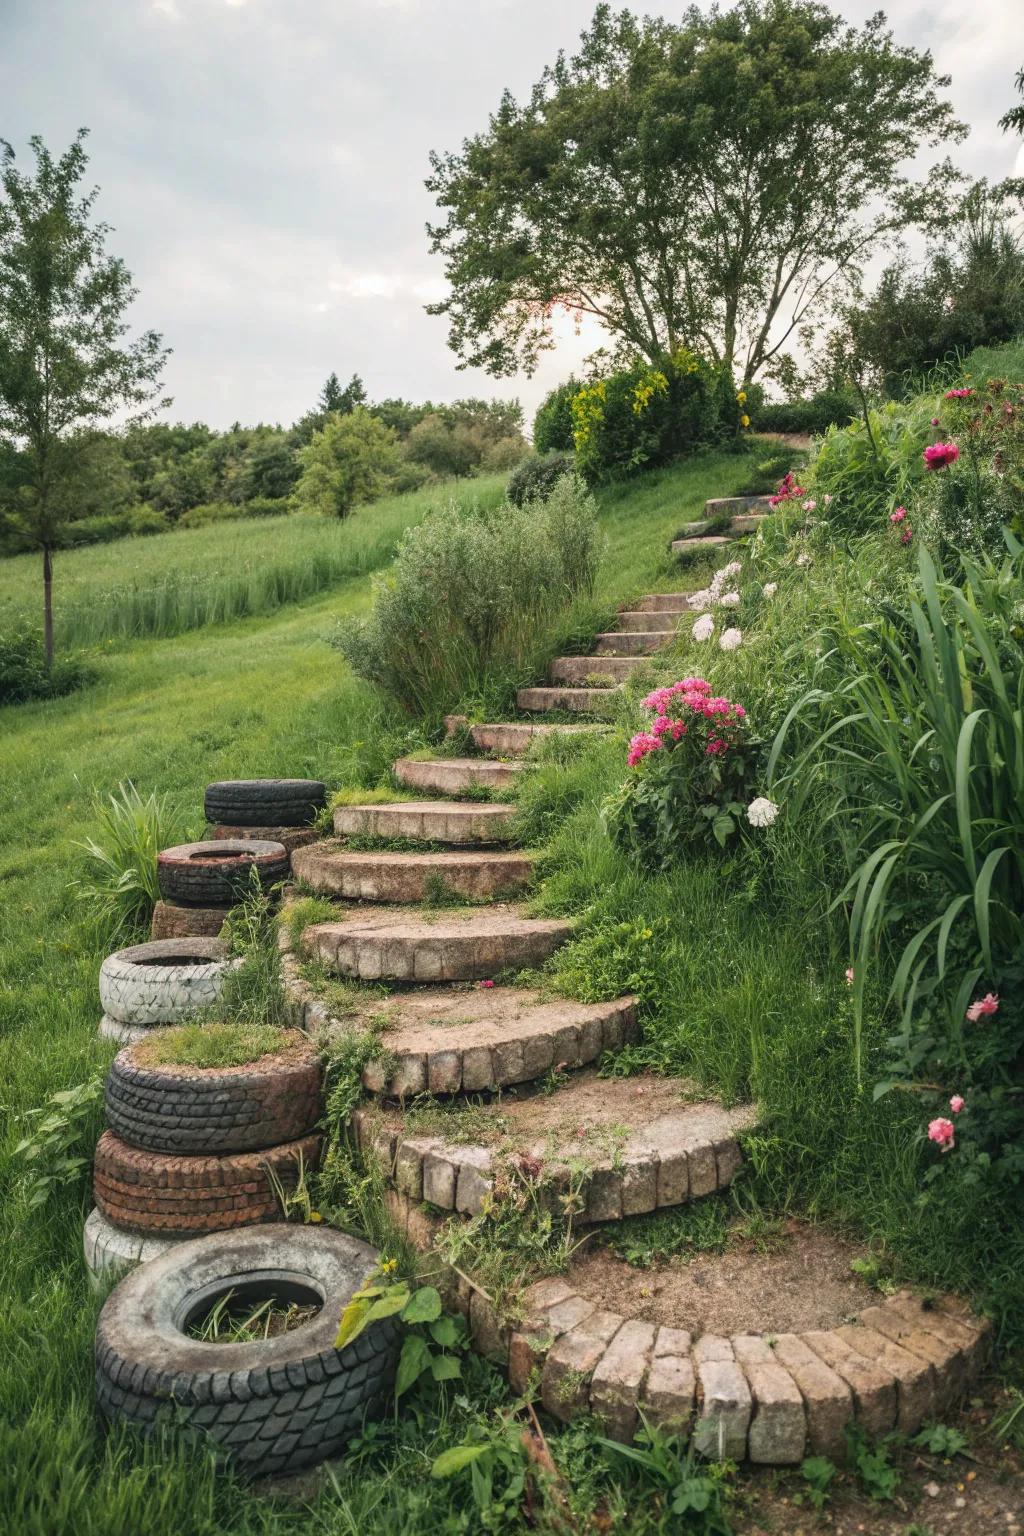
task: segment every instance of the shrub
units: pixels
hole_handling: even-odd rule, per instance
[[[510,477],[506,489],[507,499],[515,506],[520,507],[533,500],[544,500],[550,495],[559,479],[566,475],[573,475],[575,471],[575,459],[570,453],[551,453],[543,457],[532,457],[525,460],[516,468]]]
[[[323,427],[298,454],[303,469],[293,494],[297,510],[344,518],[358,504],[374,500],[389,488],[399,461],[396,433],[383,424],[364,407],[358,406],[347,415],[328,417]]]
[[[825,495],[832,497],[831,519],[848,532],[863,532],[877,527],[895,506],[908,500],[926,473],[922,452],[934,434],[931,423],[939,404],[933,396],[925,396],[903,404],[891,403],[872,409],[843,428],[830,427],[817,445],[812,462],[814,494],[820,502]]]
[[[719,374],[687,348],[680,348],[655,366],[641,362],[582,386],[571,402],[577,468],[592,484],[669,462],[713,441],[735,437],[740,427],[741,410],[730,376]]]
[[[245,504],[222,502],[202,503],[181,514],[177,521],[177,526],[183,528],[191,528],[240,519],[246,516],[247,510]]]
[[[690,678],[655,690],[642,703],[656,714],[649,731],[638,732],[631,740],[627,762],[633,774],[605,805],[605,820],[616,844],[643,862],[666,867],[687,854],[709,852],[725,847],[741,828],[748,791],[759,750],[748,738],[743,707],[713,693],[704,679]]]
[[[83,877],[71,883],[74,893],[88,907],[89,915],[104,937],[111,940],[146,928],[159,894],[155,861],[160,850],[176,842],[178,828],[168,808],[167,797],[151,794],[144,800],[130,780],[120,783],[116,793],[94,799],[93,810],[100,827],[99,835],[75,844],[86,855]]]
[[[547,395],[535,414],[533,428],[533,442],[536,453],[542,457],[554,452],[573,453],[574,449],[572,402],[582,386],[574,377],[553,390]]]
[[[823,390],[809,397],[780,403],[772,402],[751,403],[750,414],[754,431],[821,435],[831,426],[844,426],[860,412],[859,399],[852,390]]]
[[[265,517],[287,515],[293,510],[289,497],[270,497],[262,496],[249,499],[243,504],[242,511],[246,517]]]
[[[979,388],[962,387],[945,392],[933,435],[938,442],[952,443],[957,451],[953,461],[924,475],[919,525],[941,556],[950,551],[986,553],[997,559],[1005,552],[1004,528],[1010,527],[1018,536],[1024,533],[1024,387],[994,380]]]
[[[369,619],[349,621],[337,641],[356,673],[382,688],[407,711],[434,717],[462,702],[484,698],[506,704],[515,686],[537,665],[550,630],[577,597],[591,595],[598,561],[597,508],[578,481],[563,477],[546,502],[517,507],[507,504],[491,511],[450,503],[405,533],[391,571],[376,578],[374,608]]]
[[[79,662],[67,659],[55,662],[51,669],[47,670],[41,636],[25,631],[0,635],[0,706],[61,696],[82,685],[87,677],[86,670]]]

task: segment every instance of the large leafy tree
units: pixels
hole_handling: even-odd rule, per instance
[[[557,307],[599,318],[624,353],[655,358],[685,341],[749,380],[770,366],[799,327],[810,323],[842,280],[856,275],[862,258],[894,232],[941,215],[949,166],[935,168],[928,186],[913,183],[903,167],[923,147],[963,136],[928,54],[896,45],[880,13],[857,31],[815,0],[743,0],[728,10],[688,8],[678,26],[600,5],[575,57],[558,56],[522,105],[506,92],[487,129],[454,153],[432,155],[428,185],[447,217],[429,228],[433,251],[443,254],[451,294],[429,310],[449,317],[450,343],[463,362],[501,375],[535,368],[540,352],[553,344],[551,321]]]
[[[301,474],[295,489],[294,500],[300,511],[339,517],[347,516],[356,504],[373,500],[385,490],[399,467],[395,433],[379,421],[364,406],[357,406],[349,414],[330,414],[321,430],[314,432],[310,442],[298,451]]]
[[[53,661],[52,560],[62,527],[74,510],[67,491],[83,452],[89,452],[98,424],[122,412],[137,421],[150,413],[167,353],[157,332],[149,331],[129,342],[125,315],[137,293],[125,264],[105,251],[108,225],[92,221],[97,188],[83,194],[78,187],[87,166],[83,129],[64,154],[55,160],[39,137],[29,140],[36,161],[33,175],[20,172],[12,146],[0,140],[0,433],[21,448],[19,482],[3,510],[4,520],[43,554],[44,641],[47,666]]]

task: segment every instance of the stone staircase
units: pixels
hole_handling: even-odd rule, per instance
[[[334,812],[335,837],[294,851],[293,873],[306,889],[341,902],[335,918],[311,924],[283,965],[292,1022],[317,1032],[379,1031],[380,1050],[362,1068],[363,1101],[350,1119],[354,1142],[382,1169],[391,1217],[412,1243],[427,1249],[442,1225],[523,1210],[523,1189],[555,1221],[598,1234],[627,1220],[705,1199],[728,1186],[744,1166],[740,1139],[757,1121],[753,1105],[723,1107],[680,1079],[598,1076],[597,1064],[640,1037],[635,998],[590,1004],[558,999],[514,974],[541,967],[574,933],[571,918],[536,918],[511,899],[528,891],[534,859],[516,846],[514,804],[468,797],[508,794],[530,769],[528,754],[546,736],[601,730],[598,723],[514,721],[474,725],[452,716],[449,733],[462,729],[479,756],[400,759],[393,767],[398,784],[439,798],[340,805]],[[611,1436],[629,1443],[641,1420],[692,1435],[702,1455],[795,1465],[808,1453],[841,1456],[846,1424],[857,1420],[871,1435],[913,1431],[963,1394],[981,1370],[989,1344],[989,1326],[952,1298],[880,1297],[849,1273],[849,1254],[839,1254],[845,1285],[794,1299],[789,1281],[765,1285],[762,1256],[740,1277],[711,1278],[709,1311],[674,1304],[624,1261],[592,1248],[564,1274],[527,1283],[508,1314],[468,1274],[450,1270],[449,1298],[466,1314],[476,1349],[507,1369],[514,1392],[532,1390],[555,1418],[593,1414]],[[639,598],[621,612],[618,629],[597,637],[595,656],[558,658],[548,686],[519,690],[523,713],[605,713],[631,671],[669,642],[691,610],[685,592]],[[375,985],[348,990],[344,1017],[333,1016],[326,993],[303,974],[304,959],[330,977]],[[729,1325],[737,1290],[754,1320]]]
[[[772,509],[767,495],[713,499],[706,502],[704,518],[685,525],[670,546],[672,552],[678,555],[728,546],[734,539],[755,533],[763,519],[770,515]]]

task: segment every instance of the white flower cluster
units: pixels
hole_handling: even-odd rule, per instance
[[[756,797],[747,808],[747,818],[752,827],[761,828],[771,826],[775,821],[779,813],[779,807],[767,797]]]
[[[738,649],[742,642],[742,633],[740,629],[736,628],[729,628],[724,631],[720,637],[719,642],[719,648],[725,652],[730,652]]]
[[[715,573],[710,585],[709,592],[714,602],[721,601],[724,588],[729,584],[732,577],[738,575],[742,568],[740,561],[731,561]]]
[[[763,595],[767,598],[772,598],[778,590],[778,583],[774,582],[769,582],[763,586]]]
[[[702,643],[710,639],[714,632],[715,626],[714,618],[709,614],[705,613],[695,621],[692,630],[692,638],[697,642]]]

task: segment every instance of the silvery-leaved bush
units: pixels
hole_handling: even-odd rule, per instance
[[[738,649],[742,642],[742,633],[740,629],[736,628],[729,628],[723,632],[719,639],[719,646],[722,651],[729,652]]]
[[[778,589],[778,584],[775,582],[769,582],[763,586],[763,594],[766,598],[770,598],[774,596]]]
[[[756,797],[747,808],[747,818],[751,826],[758,828],[770,827],[775,821],[779,813],[779,807],[767,797]]]
[[[704,614],[694,622],[692,630],[692,638],[699,643],[709,640],[714,632],[715,622],[711,614]]]

